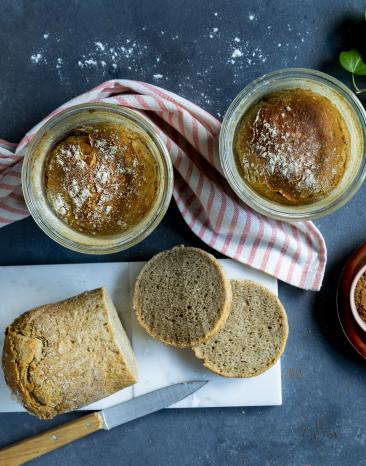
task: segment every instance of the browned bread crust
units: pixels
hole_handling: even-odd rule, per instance
[[[27,410],[42,419],[49,419],[58,414],[73,410],[107,396],[136,382],[137,374],[133,353],[123,329],[104,289],[100,288],[79,295],[61,302],[45,305],[22,314],[6,330],[2,361],[5,380],[14,393]]]
[[[239,170],[244,180],[259,194],[280,204],[295,205],[302,205],[314,202],[329,195],[338,185],[344,174],[350,154],[350,136],[342,115],[335,105],[326,97],[306,89],[297,88],[279,91],[265,96],[245,113],[236,132],[235,149]]]

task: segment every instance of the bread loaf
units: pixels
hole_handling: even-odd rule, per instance
[[[213,335],[217,333],[224,323],[229,313],[231,304],[231,288],[230,283],[217,260],[210,254],[197,248],[187,247],[176,247],[169,251],[165,251],[153,257],[144,267],[138,277],[135,286],[133,303],[137,318],[140,323],[151,336],[167,344],[177,347],[191,347],[207,340]]]
[[[275,364],[285,349],[288,333],[287,315],[280,301],[274,294],[264,287],[254,282],[247,280],[231,280],[233,295],[232,307],[229,317],[220,332],[205,343],[194,348],[195,355],[202,360],[206,367],[214,372],[227,377],[249,377],[256,376],[267,370]]]
[[[22,314],[6,329],[2,361],[5,380],[9,386],[28,411],[42,419],[49,419],[61,413],[73,410],[102,398],[137,382],[137,370],[133,352],[114,306],[105,289],[99,288],[60,302],[45,305]]]

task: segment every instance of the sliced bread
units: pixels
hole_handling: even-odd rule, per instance
[[[139,322],[151,336],[166,344],[181,348],[190,347],[206,341],[213,335],[217,333],[225,322],[231,308],[231,288],[230,283],[218,261],[211,254],[196,248],[180,246],[156,255],[145,265],[138,277],[135,285],[133,303],[136,316]]]
[[[195,347],[194,352],[197,357],[203,360],[203,364],[212,371],[220,375],[228,377],[253,377],[264,372],[275,364],[285,349],[288,333],[287,315],[279,299],[274,294],[264,287],[254,282],[246,280],[231,280],[233,296],[231,312],[225,324],[218,334],[205,343]]]
[[[58,414],[73,410],[107,396],[137,382],[137,371],[134,355],[127,336],[123,328],[113,303],[104,289],[100,288],[79,295],[61,302],[42,306],[27,312],[20,316],[6,329],[3,356],[3,369],[6,382],[28,411],[43,419],[49,419]]]

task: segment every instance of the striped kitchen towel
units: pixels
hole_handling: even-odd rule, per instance
[[[0,139],[0,227],[29,216],[21,191],[21,166],[26,147],[37,130],[52,116],[70,106],[86,102],[106,102],[128,107],[144,114],[157,128],[169,151],[176,171],[173,195],[184,220],[192,231],[208,245],[225,255],[276,277],[288,283],[304,289],[320,290],[326,263],[326,248],[323,237],[311,221],[291,224],[266,218],[239,202],[223,178],[218,155],[218,138],[221,122],[198,106],[179,96],[151,84],[128,80],[110,80],[64,104],[29,131],[18,145]]]

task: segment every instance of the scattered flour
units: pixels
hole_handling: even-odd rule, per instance
[[[83,60],[79,60],[78,62],[78,66],[81,68],[88,67],[88,68],[95,67],[99,64],[98,63],[96,60],[92,59],[88,59],[84,58]]]
[[[227,31],[224,23],[217,11],[212,11],[211,22],[199,37],[192,40],[192,53],[187,45],[182,48],[182,62],[179,66],[183,72],[176,86],[182,94],[197,101],[212,105],[220,101],[220,93],[216,88],[215,62],[226,63],[230,68],[234,85],[243,83],[243,77],[246,70],[256,67],[256,72],[261,73],[266,71],[264,65],[277,47],[286,48],[286,56],[281,56],[281,65],[286,66],[296,62],[303,44],[309,33],[307,29],[296,25],[284,24],[289,41],[285,43],[276,41],[277,26],[260,22],[265,40],[256,43],[252,38],[246,41],[246,35],[240,30]],[[152,30],[148,25],[143,25],[137,37],[119,37],[114,42],[96,37],[92,38],[84,50],[79,51],[79,56],[54,56],[54,45],[61,40],[47,30],[41,35],[42,45],[33,51],[28,60],[35,66],[53,66],[60,82],[68,80],[68,69],[76,67],[85,81],[89,83],[89,73],[96,73],[106,78],[114,78],[120,75],[149,81],[170,81],[171,77],[167,68],[169,60],[166,56],[165,49],[161,51],[152,48],[146,36],[146,31],[162,36],[165,45],[179,49],[180,45],[173,42],[180,40],[182,36],[171,29]],[[215,41],[215,57],[206,53],[204,43],[208,40]],[[257,24],[261,18],[253,12],[248,11],[247,20]],[[151,67],[146,67],[146,57],[150,57]],[[206,90],[203,96],[201,90]]]
[[[238,49],[234,49],[234,51],[232,53],[231,57],[234,58],[242,57],[243,55],[243,53],[240,49],[236,48]]]
[[[37,52],[39,53],[36,53],[32,55],[31,54],[30,61],[35,64],[39,64],[42,60],[43,62],[43,57],[41,53]]]
[[[297,136],[301,131],[301,127],[296,126],[290,130],[279,131],[277,123],[272,120],[267,120],[262,114],[262,109],[259,109],[255,119],[252,125],[253,137],[248,154],[249,156],[243,158],[242,163],[245,168],[249,171],[256,167],[257,173],[264,177],[271,176],[275,173],[291,183],[297,183],[298,188],[309,190],[316,192],[320,191],[322,187],[319,180],[316,159],[321,146],[314,135],[310,133],[306,139],[302,142]],[[261,159],[263,163],[260,168],[253,164],[253,153],[257,157]],[[282,114],[282,118],[288,118],[292,110],[288,105],[286,111]]]
[[[210,28],[209,33],[209,38],[212,39],[218,36],[219,28],[217,27],[212,27],[214,28]]]
[[[100,41],[95,41],[94,43],[95,49],[82,55],[77,62],[78,67],[82,69],[87,68],[117,70],[119,64],[131,70],[137,67],[139,57],[144,56],[148,48],[146,44],[141,44],[134,40],[125,38],[124,43],[112,46],[108,43],[104,43]],[[173,37],[178,38],[178,35]]]
[[[253,48],[252,44],[248,41],[241,42],[238,37],[234,37],[233,41],[229,47],[230,53],[230,57],[227,61],[230,65],[235,65],[235,68],[239,71],[244,67],[249,65],[250,66],[257,65],[261,63],[265,63],[267,61],[268,57],[263,51],[260,47]],[[242,43],[241,44],[240,49],[238,46],[238,42]]]
[[[66,202],[62,194],[58,193],[54,196],[52,196],[51,201],[52,204],[57,213],[58,213],[62,216],[66,215],[69,209],[69,205]]]
[[[109,178],[109,172],[105,165],[102,164],[97,171],[95,175],[96,176],[96,180],[103,184],[107,182]]]
[[[102,42],[98,41],[94,43],[97,49],[103,51],[105,50],[105,46]]]

